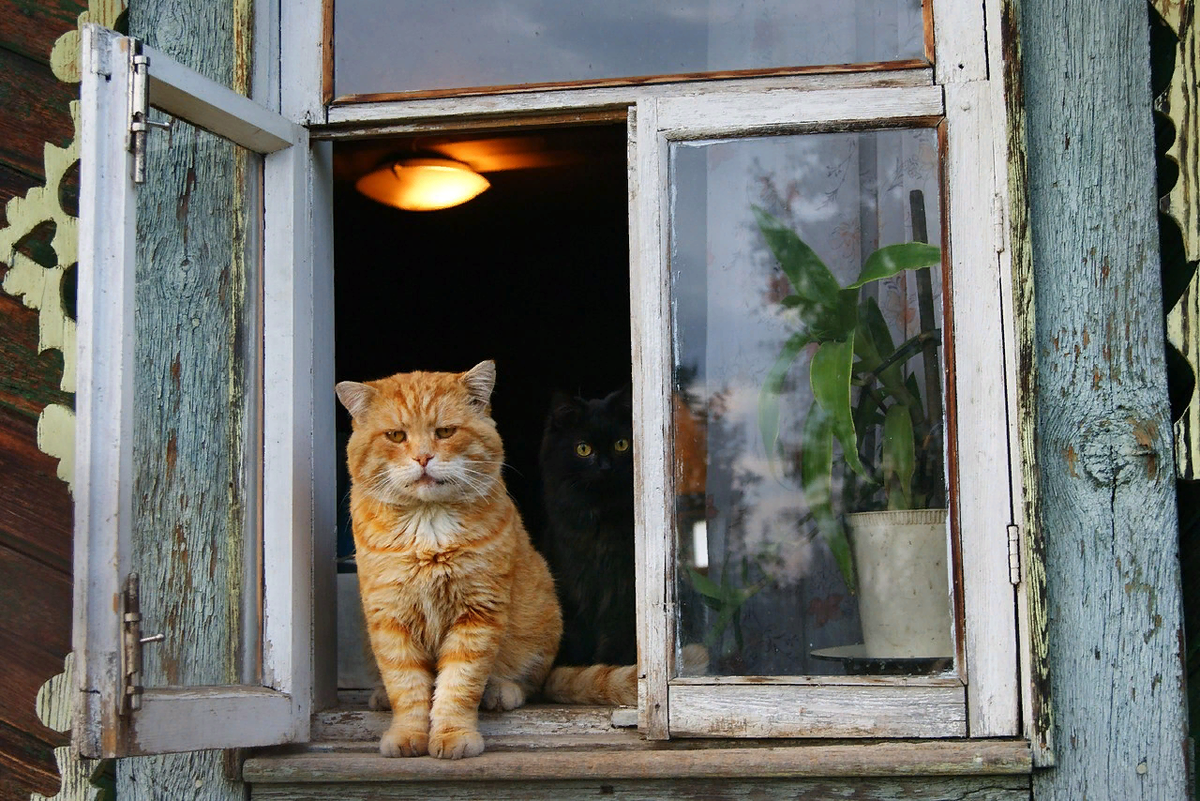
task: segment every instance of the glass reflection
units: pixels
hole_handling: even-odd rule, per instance
[[[577,0],[568,4],[549,0],[509,0],[484,4],[454,0],[434,4],[415,0],[337,0],[334,10],[335,95],[344,95],[577,81],[738,70],[897,61],[924,58],[924,30],[921,0],[851,0],[834,4],[823,0],[676,0],[648,3],[631,0]]]
[[[679,644],[703,643],[710,654],[709,672],[724,675],[781,675],[934,672],[951,666],[941,361],[941,290],[938,145],[933,129],[767,137],[671,145],[671,279],[675,350],[673,406],[678,569],[677,578]],[[874,535],[857,513],[884,511],[883,536]],[[874,542],[890,548],[880,560],[871,555]]]

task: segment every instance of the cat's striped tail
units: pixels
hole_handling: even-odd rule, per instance
[[[554,668],[545,682],[543,693],[550,701],[567,704],[589,704],[637,706],[637,666],[592,665],[585,667],[562,666]]]

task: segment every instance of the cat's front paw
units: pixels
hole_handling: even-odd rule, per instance
[[[518,684],[507,679],[493,677],[489,677],[482,699],[482,707],[487,710],[501,710],[508,711],[524,705],[526,698],[525,692]]]
[[[483,737],[476,730],[452,729],[441,730],[435,729],[429,740],[428,747],[428,753],[434,757],[444,759],[457,759],[476,756],[482,753],[484,749]]]
[[[407,757],[420,756],[429,752],[429,738],[427,732],[419,729],[390,728],[383,735],[380,742],[380,754],[385,757]]]

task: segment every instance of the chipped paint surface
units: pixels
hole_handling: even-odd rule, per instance
[[[1082,0],[1024,0],[1020,3],[1030,225],[1031,291],[1037,296],[1031,353],[1036,354],[1036,403],[1032,416],[1037,500],[1034,515],[1046,573],[1041,650],[1043,685],[1053,693],[1054,768],[1034,775],[1034,797],[1040,801],[1087,798],[1184,798],[1187,779],[1179,756],[1185,735],[1181,653],[1176,637],[1181,621],[1171,430],[1166,391],[1152,125],[1149,110],[1147,11],[1137,4],[1092,4]]]

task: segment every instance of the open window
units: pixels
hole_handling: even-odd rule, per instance
[[[806,12],[764,7],[761,20],[646,13],[632,40],[603,36],[611,16],[596,4],[591,26],[558,21],[590,46],[648,57],[645,63],[597,57],[552,67],[519,47],[507,55],[461,45],[496,20],[421,21],[422,3],[404,18],[409,30],[454,31],[459,43],[420,40],[421,48],[372,48],[364,38],[386,30],[368,6],[335,6],[336,36],[363,39],[321,65],[322,15],[283,3],[281,107],[304,128],[179,70],[209,101],[197,107],[172,90],[155,95],[156,69],[170,61],[150,53],[151,105],[240,143],[228,158],[242,312],[222,336],[244,359],[196,383],[218,390],[231,421],[227,440],[199,439],[189,454],[162,421],[145,427],[167,456],[137,451],[138,410],[159,402],[145,393],[176,380],[170,358],[139,391],[137,287],[156,273],[136,264],[123,90],[129,41],[92,29],[84,101],[105,109],[85,153],[84,194],[92,199],[80,244],[106,255],[81,282],[80,496],[79,600],[90,616],[77,628],[91,750],[108,754],[305,741],[312,716],[335,704],[338,681],[318,662],[353,642],[351,615],[339,615],[340,634],[320,623],[350,548],[335,478],[346,434],[332,404],[332,384],[410,369],[464,369],[485,357],[499,360],[496,413],[512,466],[508,484],[538,539],[537,443],[552,388],[598,395],[631,379],[634,397],[640,733],[651,739],[702,737],[971,738],[1021,735],[1017,575],[1010,564],[1021,491],[1013,425],[1012,325],[1006,257],[1003,104],[984,30],[997,8],[881,1],[812,6],[828,21],[811,64],[791,64]],[[237,639],[224,644],[234,678],[199,690],[182,681],[141,691],[141,709],[122,714],[120,593],[129,573],[186,573],[187,538],[140,556],[121,539],[137,524],[138,492],[155,498],[181,459],[200,461],[216,452],[240,454],[224,471],[241,482],[206,537],[239,544],[224,562],[241,566],[242,591],[226,600]],[[493,185],[469,204],[438,212],[402,212],[362,197],[354,182],[388,160],[431,152],[471,165]],[[846,515],[890,508],[932,512],[933,524],[883,564],[934,567],[914,591],[884,569],[857,562],[869,537],[849,531]],[[869,644],[865,588],[886,584],[882,608],[910,594],[929,610],[919,646]],[[212,639],[215,632],[151,610],[142,591],[142,633]],[[424,74],[430,52],[453,46],[471,52],[452,76]],[[435,321],[402,308],[414,294],[453,307]],[[179,732],[162,738],[147,713],[167,700]],[[699,62],[644,45],[667,41]],[[217,121],[250,116],[249,129]],[[198,727],[193,714],[229,723]],[[365,689],[361,673],[339,689]],[[390,74],[368,60],[386,53]],[[120,203],[98,200],[120,186]]]

